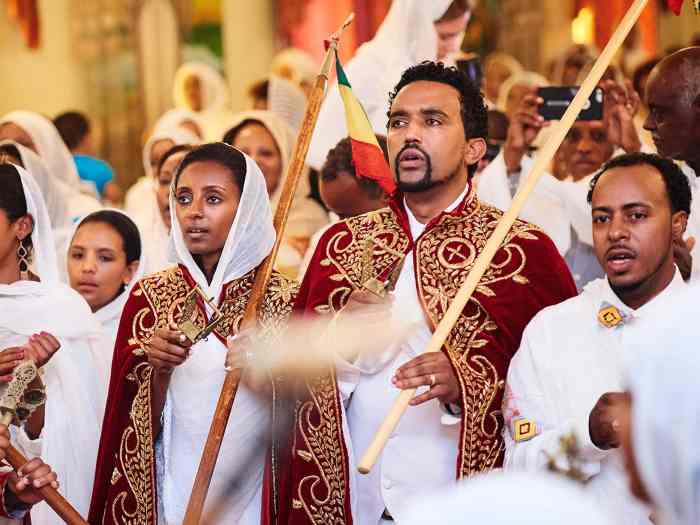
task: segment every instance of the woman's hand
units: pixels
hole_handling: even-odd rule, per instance
[[[155,333],[151,340],[146,352],[149,362],[158,374],[165,375],[170,375],[176,367],[184,363],[189,356],[190,350],[192,343],[173,323],[167,328],[162,328],[156,329]]]
[[[61,346],[60,342],[52,335],[46,332],[40,332],[42,333],[32,335],[24,347],[25,353],[25,357],[34,361],[37,367],[43,367],[60,348]]]
[[[12,347],[4,349],[0,353],[0,382],[8,382],[12,380],[14,368],[24,360],[25,356],[25,350],[21,347]]]

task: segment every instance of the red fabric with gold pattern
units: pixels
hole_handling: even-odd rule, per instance
[[[517,220],[500,248],[443,349],[453,364],[462,392],[461,441],[455,473],[458,479],[500,466],[503,459],[504,446],[501,436],[503,421],[500,410],[508,364],[518,348],[524,327],[538,311],[576,295],[576,289],[568,268],[550,239],[535,226]],[[383,282],[400,263],[403,255],[413,251],[419,300],[434,330],[501,217],[502,212],[479,201],[471,188],[461,205],[452,212],[442,214],[428,224],[423,234],[414,242],[411,238],[402,195],[397,195],[389,208],[344,221],[330,228],[321,239],[301,287],[295,310],[308,314],[330,314],[342,308],[351,292],[373,277]],[[297,404],[295,427],[287,457],[278,463],[287,467],[279,473],[279,524],[352,524],[349,489],[348,457],[342,429],[341,399],[334,376],[330,375],[309,385],[309,397]]]
[[[156,330],[180,319],[184,298],[195,284],[184,265],[143,278],[134,288],[124,308],[116,341],[106,409],[98,456],[95,481],[88,521],[92,524],[112,524],[157,525],[155,438],[152,431],[156,415],[151,412],[151,381],[152,369],[143,350]],[[225,285],[218,303],[225,319],[212,333],[223,342],[237,332],[254,282],[255,270]],[[289,316],[298,285],[275,272],[272,277],[262,306],[260,319],[263,326],[272,328]],[[204,327],[205,313],[200,303],[196,325]]]

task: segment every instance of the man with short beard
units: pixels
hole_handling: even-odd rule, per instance
[[[405,519],[408,505],[428,491],[501,465],[504,451],[500,406],[508,363],[519,344],[523,328],[540,309],[571,297],[577,293],[570,273],[550,239],[535,226],[516,220],[440,352],[420,355],[503,214],[478,200],[471,180],[486,149],[486,111],[480,91],[459,71],[431,61],[407,69],[391,96],[387,137],[390,163],[399,190],[390,197],[389,207],[336,223],[323,235],[304,279],[295,309],[305,315],[341,316],[349,312],[365,317],[367,331],[384,330],[392,318],[413,322],[414,331],[378,355],[361,354],[351,362],[338,357],[336,369],[310,383],[308,395],[297,404],[294,440],[288,455],[280,458],[279,498],[280,523],[298,524],[347,523],[374,525]],[[366,477],[355,477],[354,459],[365,450],[401,389],[420,389],[372,471]]]
[[[686,286],[674,261],[674,244],[684,233],[690,211],[691,195],[686,177],[672,161],[653,155],[638,153],[617,157],[606,163],[592,181],[588,199],[591,205],[594,249],[607,278],[590,282],[579,296],[541,311],[526,328],[520,348],[511,362],[504,404],[506,452],[505,469],[548,469],[549,459],[555,457],[560,468],[567,469],[575,466],[586,480],[588,489],[615,518],[615,523],[649,525],[649,510],[636,503],[628,490],[620,456],[615,450],[619,445],[618,426],[612,406],[622,395],[626,360],[624,345],[635,336],[635,328],[657,319],[654,311],[659,300]],[[562,438],[572,434],[577,439],[580,464],[572,465],[561,454]]]
[[[698,274],[697,270],[693,271],[693,258],[700,258],[700,247],[696,241],[700,233],[700,198],[696,198],[700,190],[700,93],[700,47],[688,47],[668,56],[656,65],[650,74],[646,86],[645,100],[649,109],[649,114],[644,124],[644,128],[651,133],[655,145],[659,154],[683,162],[682,169],[688,178],[696,207],[688,223],[687,239],[677,239],[675,245],[676,260],[682,273],[695,279]]]

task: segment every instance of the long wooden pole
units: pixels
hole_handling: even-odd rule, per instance
[[[560,122],[554,128],[548,140],[537,157],[530,175],[515,196],[510,208],[504,215],[475,262],[473,267],[432,336],[424,352],[436,352],[440,350],[482,277],[522,209],[527,199],[544,173],[569,130],[610,64],[612,59],[637,21],[649,0],[635,0],[591,70]],[[394,431],[417,389],[411,389],[402,391],[358,464],[359,473],[368,474],[376,462],[392,432]]]
[[[304,170],[305,163],[312,136],[324,96],[334,55],[343,32],[355,17],[351,14],[341,27],[329,40],[329,47],[306,109],[304,120],[296,142],[288,172],[274,218],[274,224],[277,235],[273,249],[258,269],[250,299],[249,298],[241,325],[242,329],[255,326],[258,318],[258,310],[262,301],[270,279],[298,182]],[[216,408],[195,479],[183,523],[187,525],[198,525],[201,519],[204,505],[220,449],[242,374],[242,370],[234,369],[227,373]]]

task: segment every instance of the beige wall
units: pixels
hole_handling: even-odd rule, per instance
[[[10,22],[3,1],[0,5],[0,69],[3,79],[0,85],[0,115],[16,108],[34,110],[52,116],[65,109],[87,110],[88,101],[85,78],[81,66],[72,56],[70,29],[70,0],[39,0],[41,47],[37,50],[29,50],[21,39],[17,25]]]
[[[243,1],[239,0],[222,0],[224,59],[226,74],[231,90],[231,108],[235,112],[245,109],[247,104],[246,92],[250,84],[266,75],[275,52],[275,33],[273,4],[272,0]]]

